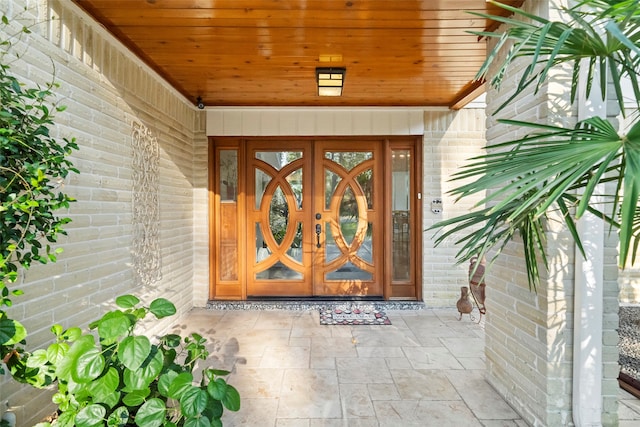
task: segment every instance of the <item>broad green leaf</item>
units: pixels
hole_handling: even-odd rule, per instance
[[[67,396],[63,393],[61,392],[57,392],[59,393],[54,393],[52,397],[52,402],[57,405],[60,406],[64,404],[67,400]]]
[[[57,365],[65,356],[68,352],[70,348],[68,344],[63,342],[58,343],[54,343],[49,346],[46,351],[46,357],[53,365]]]
[[[187,390],[192,386],[193,380],[193,375],[188,372],[184,372],[177,375],[173,380],[169,386],[168,391],[168,396],[174,399],[179,400],[182,396],[186,390]]]
[[[105,360],[100,349],[96,347],[87,349],[83,354],[78,356],[75,362],[72,366],[72,378],[79,383],[87,383],[99,377],[102,373],[105,367]]]
[[[151,351],[151,341],[145,336],[128,336],[121,341],[118,351],[118,359],[128,368],[132,370],[138,369],[147,358]]]
[[[206,368],[206,373],[209,379],[213,380],[213,379],[215,375],[220,376],[225,376],[230,374],[232,372],[225,370],[208,368],[207,370]]]
[[[110,366],[105,374],[97,378],[88,385],[88,387],[95,400],[102,402],[104,400],[109,398],[117,389],[120,382],[120,378],[117,370],[112,366]]]
[[[95,340],[93,336],[88,334],[78,338],[71,347],[64,358],[58,363],[56,370],[56,375],[61,379],[68,381],[72,380],[72,369],[79,357],[83,354],[95,348]]]
[[[50,329],[53,334],[57,337],[62,336],[62,334],[64,330],[61,324],[54,324]]]
[[[113,311],[108,313],[107,313],[102,317],[98,323],[98,331],[100,338],[108,342],[111,342],[122,336],[127,334],[132,326],[131,320],[122,311]]]
[[[208,393],[216,400],[222,401],[226,395],[228,386],[225,380],[221,378],[219,378],[214,381],[212,381],[208,384],[207,389]]]
[[[48,362],[47,351],[42,349],[39,349],[30,354],[26,361],[26,365],[29,367],[39,367],[43,366]]]
[[[147,389],[141,390],[135,390],[123,396],[122,402],[129,407],[133,407],[140,406],[150,394],[150,389]]]
[[[188,418],[185,420],[184,427],[211,427],[212,425],[208,418],[204,417],[196,417],[192,418]]]
[[[185,390],[180,399],[180,406],[183,414],[188,417],[195,417],[201,414],[206,408],[209,397],[208,396],[207,391],[195,386],[192,386],[186,390]]]
[[[0,320],[0,345],[5,346],[9,346],[14,345],[19,343],[27,337],[27,331],[23,325],[19,322],[12,319],[4,318]]]
[[[69,409],[60,414],[57,419],[55,425],[57,427],[77,427],[75,421],[76,416],[77,412],[72,409]]]
[[[238,411],[241,405],[240,396],[239,392],[231,385],[227,385],[226,394],[222,400],[222,404],[228,409],[232,411]]]
[[[222,405],[219,400],[216,400],[209,396],[209,400],[207,404],[207,408],[202,414],[202,416],[207,418],[211,421],[211,425],[217,425],[216,420],[220,420],[224,411],[224,407]]]
[[[82,330],[78,327],[71,327],[64,332],[62,336],[65,339],[72,342],[78,339],[82,334]]]
[[[98,399],[98,397],[95,397],[95,402],[97,403],[101,403],[105,405],[109,408],[113,408],[121,402],[121,392],[117,391],[112,393],[105,396],[103,396]]]
[[[123,375],[124,383],[126,387],[126,391],[140,390],[149,387],[152,381],[156,379],[160,373],[163,367],[163,358],[161,352],[154,349],[145,362],[136,370],[125,368]]]
[[[182,339],[180,335],[176,334],[167,334],[161,338],[161,341],[168,347],[174,348],[179,346],[181,343]]]
[[[165,419],[166,407],[163,401],[156,398],[150,399],[142,405],[136,414],[135,419],[135,424],[140,427],[157,427],[162,425]]]
[[[76,427],[87,427],[104,426],[104,419],[106,415],[106,409],[100,405],[96,404],[90,404],[79,411],[75,418],[75,423]]]
[[[122,308],[127,309],[135,307],[140,301],[138,298],[132,295],[121,295],[123,296],[118,296],[115,301],[118,306]]]
[[[218,420],[223,416],[224,408],[220,400],[213,399],[210,395],[209,397],[207,407],[203,414],[205,416],[211,421],[213,425],[215,425],[214,420]]]
[[[163,298],[159,298],[155,300],[150,304],[150,312],[154,314],[158,319],[173,315],[177,312],[174,304],[168,300]]]
[[[129,413],[128,409],[124,406],[120,406],[115,409],[110,415],[107,420],[107,427],[124,427],[128,425]]]
[[[170,386],[173,381],[178,375],[176,371],[169,370],[160,376],[158,383],[158,391],[161,395],[166,397],[170,397],[170,391],[169,393]]]

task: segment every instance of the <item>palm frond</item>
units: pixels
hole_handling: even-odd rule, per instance
[[[562,9],[570,22],[554,22],[497,2],[492,3],[513,13],[516,18],[507,18],[479,13],[472,14],[501,22],[508,25],[506,31],[486,32],[473,32],[479,36],[499,39],[475,78],[489,81],[493,87],[499,88],[506,74],[506,70],[516,59],[526,57],[529,64],[526,68],[515,91],[496,111],[496,113],[511,103],[515,97],[535,83],[534,92],[538,91],[547,78],[549,70],[564,63],[572,63],[576,77],[584,65],[580,61],[585,58],[589,60],[587,74],[593,76],[598,69],[601,79],[605,79],[607,69],[619,78],[613,80],[618,101],[624,100],[624,94],[619,84],[620,79],[628,77],[633,88],[636,100],[640,100],[638,78],[640,23],[637,1],[627,0],[615,3],[600,1],[586,0],[571,8]],[[505,59],[498,64],[498,68],[491,79],[487,78],[491,66],[508,41],[513,44]],[[572,78],[571,100],[575,101],[577,93],[577,78]],[[600,84],[603,98],[606,84]],[[624,113],[625,107],[621,101],[618,105]],[[590,83],[587,88],[587,96],[591,89]]]
[[[525,265],[531,289],[535,290],[540,281],[540,272],[538,268],[538,262],[542,262],[547,267],[547,259],[544,251],[545,235],[543,218],[534,216],[532,211],[525,212],[513,221],[506,221],[522,201],[513,199],[511,203],[499,209],[487,208],[440,222],[431,227],[440,231],[436,237],[435,244],[439,245],[451,238],[458,238],[455,242],[459,247],[456,258],[458,264],[469,261],[472,257],[489,258],[489,264],[493,263],[502,252],[505,246],[518,236],[522,239],[525,252]],[[457,237],[470,228],[474,230]],[[491,257],[487,255],[493,250]]]
[[[607,120],[592,116],[571,128],[513,120],[498,120],[501,124],[530,130],[530,134],[514,140],[491,145],[485,154],[476,157],[452,177],[453,182],[462,182],[449,193],[457,199],[482,194],[473,212],[435,224],[432,228],[440,230],[436,246],[455,236],[459,248],[456,258],[460,263],[474,256],[483,256],[492,251],[490,266],[507,244],[518,237],[522,244],[530,287],[535,289],[540,279],[539,265],[547,266],[544,222],[548,220],[550,211],[557,210],[583,256],[585,252],[575,222],[587,212],[596,215],[608,224],[611,230],[619,229],[620,245],[619,266],[624,267],[628,258],[635,262],[640,245],[640,122],[635,111],[635,123],[626,136],[621,136]],[[640,107],[640,10],[637,0],[582,0],[573,7],[560,9],[566,18],[563,22],[550,21],[517,8],[491,1],[496,5],[511,12],[513,16],[505,17],[475,14],[504,24],[504,31],[475,33],[484,37],[497,39],[476,77],[487,81],[498,89],[512,64],[523,57],[527,62],[516,87],[494,114],[500,111],[528,89],[536,93],[548,79],[553,68],[565,64],[572,67],[570,95],[573,102],[578,96],[580,74],[585,73],[589,82],[586,87],[587,95],[591,92],[596,75],[600,79],[601,95],[604,100],[608,74],[621,111],[626,115],[627,95],[633,98],[636,107]],[[620,82],[628,78],[633,93],[626,94]],[[614,193],[601,195],[603,187]],[[511,46],[504,56],[499,55],[507,46]]]
[[[637,122],[630,130],[627,135],[625,141],[625,164],[626,164],[622,199],[622,203],[620,215],[620,248],[619,263],[621,267],[625,267],[627,258],[629,254],[629,249],[637,246],[638,235],[634,233],[634,223],[639,202],[640,190],[640,122]],[[635,260],[636,253],[634,253],[631,260]]]

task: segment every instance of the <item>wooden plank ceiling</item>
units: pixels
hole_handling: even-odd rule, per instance
[[[490,28],[496,24],[466,13],[472,11],[506,14],[503,10],[481,0],[73,0],[190,100],[201,96],[206,106],[446,106],[457,109],[479,91],[473,77],[485,58],[486,42],[467,31]],[[342,97],[321,97],[316,94],[315,67],[347,67]],[[518,7],[524,0],[503,0]]]

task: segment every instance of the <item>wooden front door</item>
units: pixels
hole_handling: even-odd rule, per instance
[[[362,142],[346,144],[338,141],[306,141],[281,143],[276,150],[270,142],[254,141],[247,144],[247,251],[248,257],[247,296],[382,296],[382,200],[381,181],[378,177],[381,169],[380,143]]]
[[[211,249],[211,299],[245,299],[253,297],[297,297],[330,296],[420,299],[420,221],[420,139],[408,137],[386,138],[334,137],[321,139],[303,138],[212,138],[210,156]]]

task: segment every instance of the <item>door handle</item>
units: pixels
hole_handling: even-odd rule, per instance
[[[315,230],[317,239],[317,248],[321,248],[320,237],[321,231],[322,233],[322,228],[320,224],[316,224],[315,226]]]

